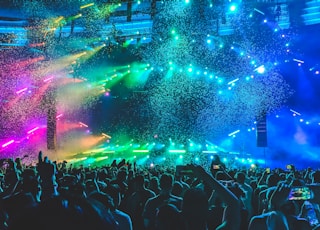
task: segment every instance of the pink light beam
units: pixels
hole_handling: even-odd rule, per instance
[[[14,143],[14,140],[10,140],[10,141],[2,145],[2,148],[4,148],[13,143]]]
[[[27,90],[29,88],[25,87],[27,88],[24,88],[20,90],[16,91],[16,94],[19,94]]]
[[[53,77],[50,77],[46,79],[45,78],[44,82],[47,82],[53,79]]]
[[[27,134],[30,134],[34,132],[39,129],[39,127],[35,127],[35,128],[28,131]]]
[[[81,122],[79,122],[80,126],[88,127],[89,126]]]
[[[56,119],[58,119],[64,115],[62,114],[60,114],[56,116]]]

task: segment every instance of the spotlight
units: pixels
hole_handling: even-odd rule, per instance
[[[231,12],[235,12],[237,9],[237,5],[235,4],[231,4],[233,5],[230,5],[229,9]]]
[[[264,65],[262,65],[255,69],[255,71],[256,71],[260,74],[261,74],[265,73],[265,69],[266,70]]]

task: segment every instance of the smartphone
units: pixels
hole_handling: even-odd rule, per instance
[[[216,170],[220,169],[220,165],[214,165],[212,166],[214,170]]]
[[[288,196],[288,200],[308,200],[312,199],[312,193],[309,187],[302,186],[304,187],[292,187]]]
[[[181,165],[177,165],[176,168],[175,175],[177,176],[192,175],[193,175],[193,170],[191,169],[187,166]]]
[[[266,168],[266,173],[269,174],[270,172],[270,168]]]
[[[292,165],[286,165],[286,169],[289,170],[293,169],[292,168]]]

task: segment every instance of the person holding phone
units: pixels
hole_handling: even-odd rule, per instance
[[[206,171],[202,166],[196,165],[187,165],[194,173],[195,177],[202,181],[207,185],[209,190],[212,191],[214,190],[221,200],[225,205],[223,218],[221,223],[216,229],[239,230],[241,222],[241,203],[239,199],[226,187]],[[186,220],[190,222],[195,220],[187,216]],[[186,207],[182,206],[183,213],[186,213]],[[193,212],[197,212],[194,209]],[[208,204],[206,207],[208,208]],[[199,229],[201,228],[196,228]]]
[[[287,185],[283,183],[278,183],[277,187],[271,194],[269,199],[268,212],[263,214],[252,217],[250,221],[248,230],[257,230],[255,229],[264,230],[274,229],[293,230],[310,230],[312,229],[310,225],[306,219],[303,219],[297,216],[295,212],[295,204],[293,200],[289,200],[291,196],[291,188]]]
[[[214,154],[213,159],[211,163],[210,170],[213,176],[216,177],[217,172],[222,171],[222,172],[225,171],[226,167],[226,165],[221,161],[219,156]]]

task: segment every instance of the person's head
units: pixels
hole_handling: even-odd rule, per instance
[[[174,182],[172,190],[172,194],[176,196],[181,197],[183,192],[183,187],[181,183],[176,181],[177,182]]]
[[[268,175],[268,176],[266,180],[267,181],[267,185],[269,188],[272,187],[277,186],[277,185],[280,180],[280,176],[279,178],[278,174],[272,174]]]
[[[251,180],[250,183],[251,188],[254,190],[257,188],[257,182],[258,184],[257,180]]]
[[[238,172],[235,177],[236,181],[240,184],[244,184],[245,182],[246,177],[245,173],[241,172]]]
[[[99,170],[97,174],[97,179],[101,181],[104,181],[107,177],[108,179],[108,173],[106,168],[102,168],[104,169]]]
[[[165,174],[167,173],[163,174],[162,174],[160,178],[160,188],[161,190],[165,190],[167,191],[172,189],[173,183],[173,176],[169,174]]]
[[[145,183],[145,180],[143,176],[141,175],[137,175],[134,179],[134,184],[136,188],[140,188],[144,187]]]
[[[29,168],[25,169],[22,173],[21,178],[22,176],[22,182],[25,183],[29,183],[30,181],[34,181],[34,180],[38,181],[39,180],[39,176],[37,174],[36,170],[33,168]]]
[[[221,171],[219,171],[215,173],[215,178],[218,180],[228,180],[229,179],[227,175],[223,172]]]
[[[115,207],[115,208],[119,207],[120,203],[121,203],[121,199],[120,190],[119,186],[115,184],[110,184],[102,191],[104,192],[109,195],[110,195],[113,200]]]
[[[24,193],[29,192],[33,195],[36,200],[39,201],[40,197],[40,193],[41,189],[38,176],[35,169],[31,169],[25,169],[22,174],[22,184],[21,188]]]
[[[213,154],[213,162],[220,163],[221,161],[219,155],[215,154],[214,156]]]
[[[92,181],[87,183],[88,188],[89,187],[92,186],[91,189],[89,189],[86,191],[86,184],[80,180],[75,176],[70,174],[65,174],[61,179],[60,177],[58,190],[60,194],[72,194],[75,196],[80,196],[84,197],[88,194],[85,192],[90,192],[96,190],[95,184]]]
[[[127,178],[128,174],[126,170],[125,169],[121,169],[121,171],[120,169],[117,175],[117,179],[121,181],[125,181]]]

